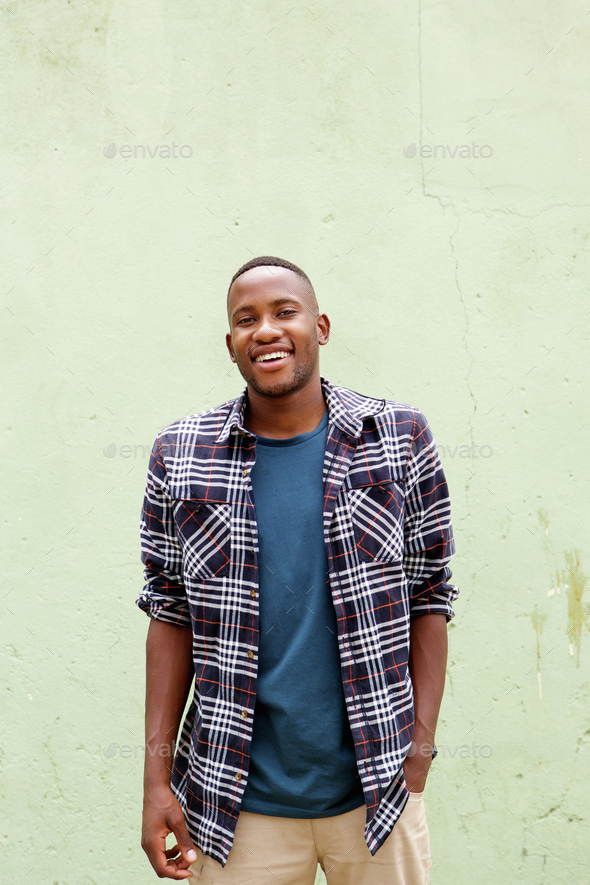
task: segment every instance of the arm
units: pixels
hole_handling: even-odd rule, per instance
[[[414,694],[415,721],[412,746],[404,764],[404,772],[407,788],[412,792],[419,792],[423,791],[431,762],[436,726],[444,689],[447,655],[447,635],[446,616],[442,614],[419,615],[411,619],[410,634],[409,665]]]
[[[460,591],[449,582],[451,572],[448,564],[455,550],[450,515],[450,504],[447,485],[434,440],[423,414],[417,414],[406,477],[408,490],[406,502],[404,569],[408,579],[410,610],[409,668],[413,686],[415,711],[413,741],[404,765],[404,772],[408,789],[413,792],[422,792],[431,762],[435,731],[444,688],[447,657],[447,623],[454,615],[452,603]]]
[[[149,626],[146,648],[146,685],[145,754],[142,846],[158,876],[176,879],[188,878],[193,876],[187,867],[196,860],[197,856],[187,830],[182,809],[170,787],[170,767],[172,763],[174,747],[182,715],[194,675],[192,655],[192,628],[152,619]],[[166,835],[174,833],[177,844],[171,850],[166,850]]]

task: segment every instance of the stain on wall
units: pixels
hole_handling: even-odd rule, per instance
[[[547,619],[547,613],[537,606],[534,610],[531,616],[531,620],[537,636],[537,675],[539,687],[539,694],[541,700],[542,698],[542,687],[540,667],[541,653],[541,642],[540,638],[543,630],[543,626]]]
[[[561,585],[567,591],[566,595],[568,606],[567,636],[569,637],[569,646],[571,655],[575,654],[577,667],[579,667],[583,629],[585,627],[590,631],[590,600],[585,604],[583,592],[587,589],[586,585],[587,577],[583,572],[580,566],[580,555],[578,550],[565,551],[566,566],[561,575]]]

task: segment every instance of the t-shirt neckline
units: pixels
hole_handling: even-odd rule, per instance
[[[326,409],[318,425],[314,430],[288,438],[279,439],[263,437],[256,435],[256,441],[264,446],[275,447],[298,445],[309,441],[327,429],[328,421],[328,410]]]

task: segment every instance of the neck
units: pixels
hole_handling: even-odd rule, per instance
[[[248,396],[245,415],[245,427],[253,433],[268,438],[285,439],[314,430],[320,422],[326,408],[319,375],[311,379],[305,387],[283,396],[270,397],[262,395],[248,387]]]

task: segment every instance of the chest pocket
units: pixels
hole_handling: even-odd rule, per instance
[[[403,484],[389,480],[353,487],[348,491],[356,548],[361,562],[398,562],[403,558],[404,535],[404,508],[405,498]]]
[[[175,503],[174,514],[180,543],[182,548],[184,568],[187,575],[198,578],[221,577],[228,574],[231,560],[231,505],[227,503],[210,502],[197,499],[180,499]]]

